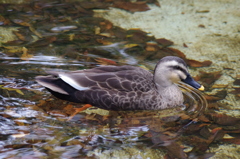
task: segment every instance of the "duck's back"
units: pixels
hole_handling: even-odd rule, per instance
[[[78,72],[72,72],[72,78],[77,78],[81,80],[80,84],[87,84],[88,82],[88,86],[99,86],[104,89],[116,90],[121,91],[139,91],[146,92],[155,88],[155,85],[153,81],[153,74],[148,71],[138,67],[130,66],[101,66],[103,67],[99,67],[87,70],[83,70]],[[73,77],[73,76],[77,76],[82,73],[83,72],[85,77]]]

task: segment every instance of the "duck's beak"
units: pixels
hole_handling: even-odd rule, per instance
[[[202,84],[200,88],[198,88],[198,90],[203,91],[205,90],[203,89],[205,89],[203,85]]]
[[[184,82],[199,90],[202,91],[204,91],[204,86],[201,85],[193,79],[190,75],[191,74],[188,74],[186,79],[185,80],[181,80]]]

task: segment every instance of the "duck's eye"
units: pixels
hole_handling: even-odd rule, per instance
[[[179,69],[180,71],[181,67],[179,66],[174,66],[175,69]]]

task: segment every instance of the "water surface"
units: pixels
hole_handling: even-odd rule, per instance
[[[55,99],[42,87],[33,80],[36,75],[44,75],[48,71],[70,71],[97,67],[101,65],[122,65],[127,64],[141,67],[152,71],[157,60],[167,55],[181,56],[190,66],[191,72],[197,72],[198,67],[207,67],[211,65],[211,61],[200,62],[187,59],[183,53],[171,47],[172,42],[165,39],[157,39],[138,29],[125,30],[114,25],[109,21],[102,18],[93,17],[93,9],[99,8],[106,9],[114,4],[107,2],[91,3],[87,1],[75,2],[62,2],[34,1],[21,4],[1,4],[0,27],[1,33],[0,69],[0,158],[112,158],[116,157],[123,158],[160,158],[164,157],[175,158],[213,157],[215,152],[208,152],[209,147],[217,147],[226,144],[239,144],[239,118],[231,117],[227,115],[218,113],[219,106],[218,101],[226,97],[226,91],[223,90],[212,96],[207,96],[188,87],[182,87],[186,97],[185,110],[181,107],[163,111],[112,112],[98,109],[94,107],[78,114],[69,121],[69,117],[74,113],[74,107],[81,107],[82,105]],[[208,73],[203,71],[197,78],[209,90],[215,81],[221,76],[221,72]],[[115,3],[114,7],[125,9],[131,12],[147,10],[143,2],[137,9],[128,4],[128,8],[124,7],[125,3]],[[237,87],[231,92],[233,96],[239,97],[239,88]],[[234,79],[236,86],[239,86],[239,79]]]

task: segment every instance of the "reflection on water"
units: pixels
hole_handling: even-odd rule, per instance
[[[137,59],[132,56],[131,56],[124,51],[127,49],[125,45],[124,47],[124,43],[114,43],[114,44],[102,46],[98,46],[94,48],[101,49],[105,50],[115,55],[122,56],[124,59],[125,57],[125,63],[131,65],[136,65],[138,63]]]
[[[32,56],[26,59],[27,60],[22,60],[21,57],[10,57],[5,54],[1,53],[0,60],[4,61],[4,63],[12,64],[26,64],[28,62],[33,64],[35,63],[33,62],[37,62],[35,64],[39,64],[42,65],[46,64],[49,65],[53,65],[52,62],[55,62],[55,66],[56,64],[60,65],[64,65],[66,61],[67,62],[70,61],[61,57],[52,56],[46,55],[40,55]],[[17,63],[15,63],[11,61],[15,61]],[[79,62],[80,63],[79,61],[75,61],[75,62]],[[9,63],[8,62],[9,60]]]
[[[41,55],[43,56],[34,56],[30,58],[29,57],[27,61],[23,61],[19,59],[21,58],[15,57],[6,57],[0,58],[1,59],[5,61],[5,62],[9,61],[8,65],[15,65],[30,64],[34,65],[52,66],[57,66],[55,65],[63,66],[67,66],[65,65],[72,66],[84,66],[83,62],[76,61],[72,61],[70,62],[66,60],[62,59],[58,57],[51,56],[47,56]]]

